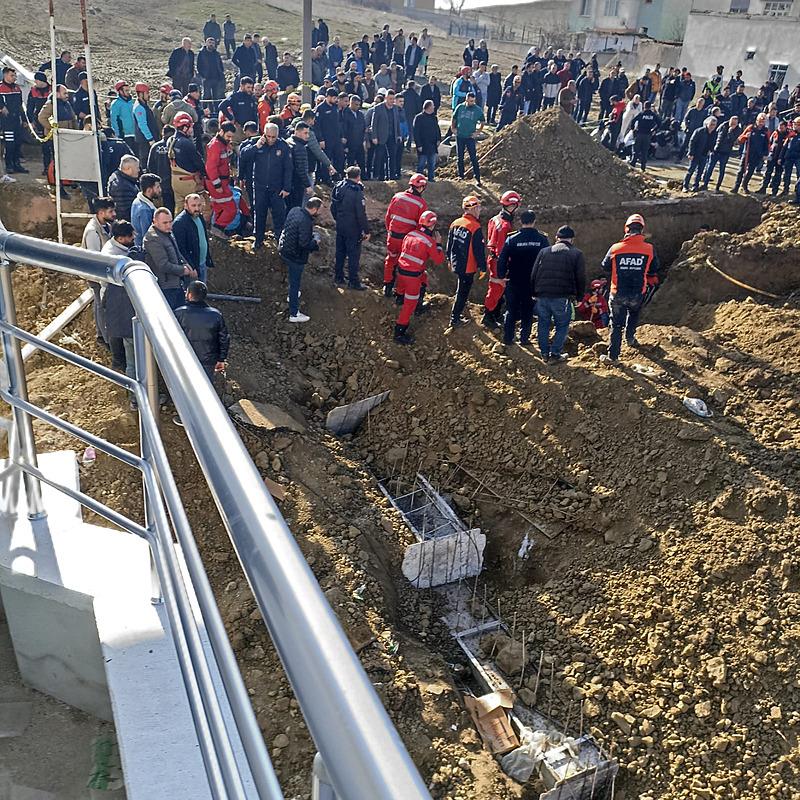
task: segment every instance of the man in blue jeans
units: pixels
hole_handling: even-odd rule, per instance
[[[585,289],[585,265],[583,252],[573,246],[575,233],[571,227],[564,225],[557,230],[555,244],[539,251],[531,276],[531,293],[536,300],[537,328],[538,343],[544,363],[560,363],[567,360],[567,356],[562,352],[567,336],[572,315],[572,300],[583,297]],[[550,342],[550,325],[555,324],[555,335]]]
[[[469,153],[470,160],[476,185],[481,187],[480,172],[477,158],[475,136],[482,131],[485,121],[484,113],[481,107],[477,105],[475,93],[470,91],[466,94],[466,99],[455,108],[452,119],[451,128],[452,133],[456,135],[458,175],[463,180],[465,176],[465,152]]]
[[[287,266],[289,290],[289,322],[294,323],[305,323],[311,318],[299,311],[300,285],[303,271],[310,254],[319,249],[319,233],[314,231],[314,219],[318,214],[323,201],[317,197],[311,197],[307,202],[305,207],[299,206],[292,208],[287,215],[278,243],[278,251]]]

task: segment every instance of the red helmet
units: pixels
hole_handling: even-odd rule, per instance
[[[471,71],[471,67],[467,66],[463,66],[459,72],[459,75],[463,77],[464,76],[468,75]]]
[[[121,88],[126,87],[129,85],[127,81],[123,80],[121,80],[116,82],[114,86],[115,90],[115,91],[120,92]]]
[[[590,287],[597,290],[602,289],[607,285],[606,279],[602,278],[600,279],[596,279],[591,282]]]
[[[137,93],[149,93],[150,89],[149,85],[143,82],[137,82],[134,88]]]
[[[425,228],[432,229],[438,224],[438,217],[436,213],[430,210],[427,210],[421,214],[419,220],[419,226]]]
[[[411,175],[409,181],[409,185],[415,188],[423,189],[427,186],[428,180],[425,176],[419,173],[415,173]]]
[[[519,205],[521,202],[521,196],[515,191],[511,190],[503,193],[500,199],[501,206]]]
[[[269,92],[274,91],[279,91],[279,85],[275,80],[270,80],[265,83],[264,87],[265,91]]]
[[[634,224],[639,224],[644,230],[645,224],[644,218],[639,214],[634,214],[629,216],[625,224],[625,230],[627,231],[629,227]]]
[[[186,112],[178,112],[173,119],[173,124],[175,128],[180,129],[186,127],[191,127],[194,123],[192,117]]]
[[[165,83],[159,87],[159,91],[162,93],[169,94],[172,90],[173,92],[173,87],[170,83]]]

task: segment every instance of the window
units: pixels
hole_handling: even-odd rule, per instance
[[[756,52],[756,48],[748,48],[745,54],[745,60],[754,60],[754,59]]]
[[[590,16],[591,4],[591,0],[582,0],[580,12],[580,16]]]
[[[768,80],[772,81],[780,88],[784,83],[788,69],[788,64],[770,64],[768,75]]]
[[[749,10],[750,0],[731,0],[730,9],[730,13],[737,13],[746,14]]]
[[[763,11],[764,15],[773,16],[787,16],[790,12],[792,8],[792,0],[774,0],[769,2],[765,2]]]
[[[619,0],[605,0],[604,16],[609,17],[614,17],[618,15],[618,8]]]

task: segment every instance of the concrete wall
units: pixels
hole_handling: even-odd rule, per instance
[[[679,64],[687,66],[692,73],[699,87],[706,78],[714,72],[716,65],[721,64],[726,66],[725,75],[731,75],[738,69],[743,69],[743,77],[749,90],[754,91],[766,80],[771,62],[789,64],[786,80],[791,89],[800,81],[800,19],[775,17],[692,12],[689,16]],[[753,60],[746,60],[747,48],[756,48]]]
[[[647,28],[647,35],[657,40],[674,42],[681,40],[685,31],[687,17],[692,7],[692,0],[654,0],[650,3],[642,3],[639,10],[637,29]]]
[[[612,16],[606,15],[606,0],[589,0],[586,15],[580,15],[583,8],[583,0],[573,0],[570,9],[568,24],[571,31],[601,30],[606,31],[635,31],[640,8],[642,4],[642,0],[618,0],[617,14]]]

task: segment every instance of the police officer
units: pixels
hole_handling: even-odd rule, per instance
[[[618,361],[621,349],[623,330],[629,347],[635,348],[639,346],[635,336],[644,296],[650,286],[658,286],[660,265],[653,245],[644,240],[645,221],[641,215],[635,214],[627,218],[623,240],[611,246],[602,263],[602,269],[610,275],[610,289],[611,333],[608,353],[600,357],[602,361],[613,364]]]
[[[477,196],[470,195],[462,199],[463,215],[452,223],[449,232],[447,246],[447,257],[452,270],[458,277],[457,293],[451,314],[450,326],[454,328],[466,324],[469,320],[462,317],[476,273],[488,271],[483,233],[480,222],[481,202]]]
[[[336,222],[335,283],[344,286],[344,260],[348,259],[348,287],[358,291],[367,289],[360,281],[359,274],[361,243],[370,238],[369,225],[366,213],[366,205],[360,167],[354,165],[345,168],[345,179],[335,185],[331,197],[331,212]]]
[[[534,314],[534,303],[531,280],[533,267],[539,253],[544,248],[549,246],[549,239],[535,228],[535,213],[531,210],[524,210],[520,216],[521,230],[509,235],[504,244],[497,260],[496,272],[498,277],[505,280],[506,313],[505,313],[503,338],[504,344],[512,344],[515,339],[516,322],[520,322],[520,345],[529,346]]]
[[[638,160],[641,165],[642,171],[646,171],[646,166],[653,135],[661,123],[660,116],[653,110],[651,101],[644,101],[643,110],[634,120],[632,126],[634,133],[633,152],[630,164],[633,168]]]

